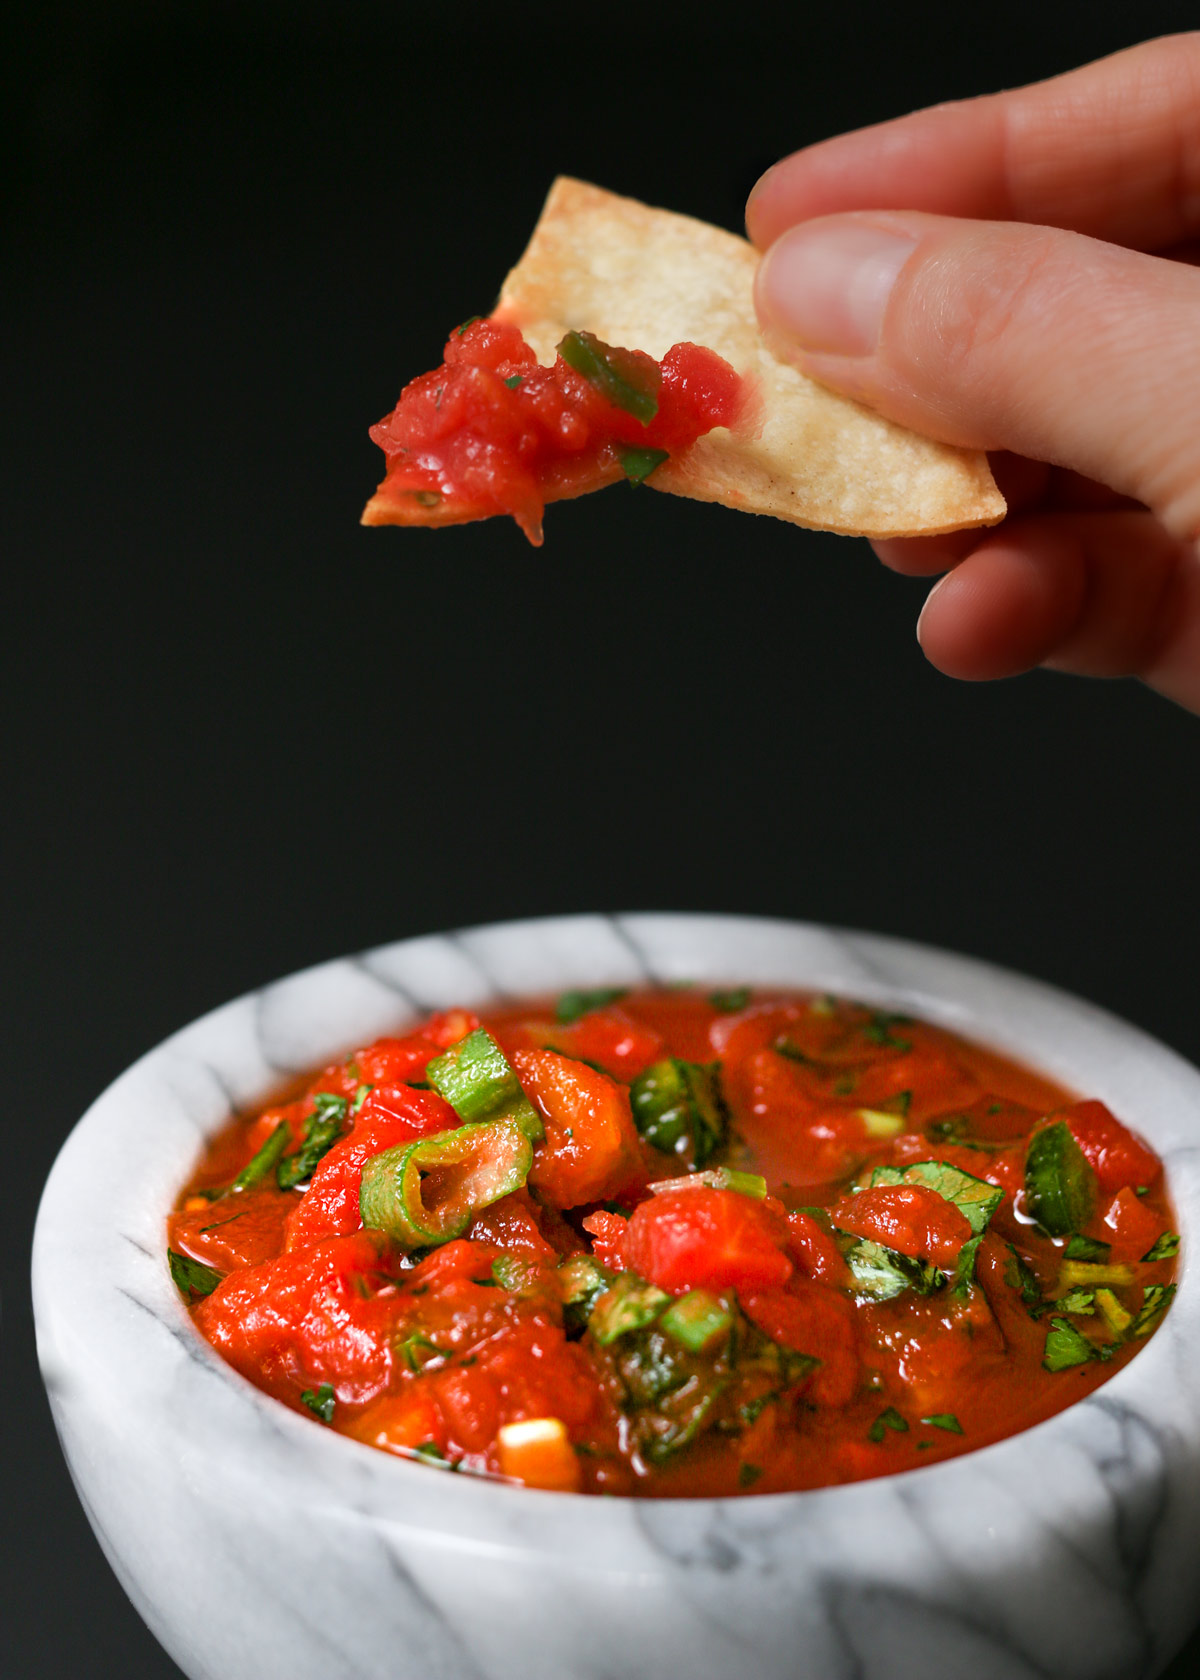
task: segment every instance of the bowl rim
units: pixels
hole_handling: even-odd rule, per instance
[[[247,1095],[246,1030],[269,1042],[272,1011],[299,1012],[340,983],[371,999],[348,1006],[365,1017],[360,1031],[338,1039],[345,1050],[362,1041],[390,995],[396,1029],[427,1008],[401,976],[440,963],[435,991],[464,955],[485,977],[508,946],[522,972],[539,960],[548,971],[604,930],[609,954],[622,951],[643,970],[643,983],[749,984],[847,992],[845,977],[826,985],[822,973],[855,970],[852,994],[873,1002],[905,1002],[912,1011],[1020,1059],[1069,1087],[1080,1087],[1062,1065],[1077,1066],[1080,1046],[1108,1044],[1113,1053],[1103,1076],[1088,1081],[1088,1096],[1130,1087],[1130,1076],[1174,1092],[1200,1116],[1200,1071],[1141,1029],[1060,988],[980,959],[909,940],[792,919],[696,912],[638,912],[519,918],[401,940],[310,966],[207,1012],[142,1055],[95,1100],[64,1142],[43,1192],[33,1244],[33,1292],[42,1368],[52,1401],[69,1408],[72,1382],[90,1360],[89,1382],[120,1379],[131,1344],[127,1308],[119,1313],[119,1333],[101,1337],[97,1315],[117,1304],[100,1286],[80,1287],[71,1274],[77,1248],[63,1228],[79,1229],[83,1199],[112,1132],[128,1131],[148,1091],[192,1101],[193,1160],[207,1135],[257,1099]],[[221,1386],[220,1407],[250,1439],[283,1434],[301,1447],[312,1492],[344,1486],[348,1472],[375,1485],[379,1516],[403,1512],[424,1526],[465,1534],[490,1500],[498,1511],[526,1510],[559,1531],[586,1509],[609,1526],[613,1508],[672,1510],[698,1531],[715,1510],[815,1509],[832,1499],[845,1509],[916,1480],[930,1490],[940,1481],[951,1498],[965,1471],[984,1465],[1003,1478],[1035,1440],[1052,1450],[1073,1440],[1088,1417],[1126,1404],[1154,1410],[1157,1383],[1171,1363],[1171,1344],[1179,1335],[1200,1333],[1200,1295],[1191,1280],[1189,1227],[1200,1215],[1200,1125],[1155,1128],[1125,1103],[1121,1110],[1162,1153],[1182,1238],[1175,1300],[1162,1326],[1138,1355],[1092,1394],[1028,1429],[953,1458],[863,1481],[792,1492],[698,1497],[561,1495],[477,1475],[457,1475],[359,1443],[299,1415],[243,1378],[200,1336],[170,1280],[165,1262],[167,1201],[156,1209],[161,1239],[157,1255],[113,1218],[107,1227],[109,1256],[137,1263],[134,1282],[119,1265],[109,1285],[166,1329],[177,1360],[181,1350]],[[285,1062],[262,1056],[275,1082],[328,1061],[328,1037],[300,1067],[287,1065],[287,1034],[277,1032]],[[747,947],[736,973],[721,966],[695,970],[698,951]],[[1034,1021],[1074,1039],[1058,1065],[1045,1033],[1037,1050],[1024,1043]],[[187,1170],[173,1162],[149,1175],[151,1187],[177,1194]],[[597,984],[615,961],[592,951],[573,984]],[[815,971],[771,980],[765,971],[806,950]],[[993,1030],[980,1030],[974,1013],[1001,1001]],[[571,981],[564,976],[522,988],[529,994],[563,989]],[[492,1002],[520,995],[493,983]],[[145,1262],[157,1262],[162,1287],[155,1288]],[[94,1219],[82,1221],[85,1242],[99,1229]],[[152,1387],[162,1387],[160,1371],[144,1373]],[[226,1466],[252,1475],[252,1463]],[[487,1002],[481,994],[457,1002]]]

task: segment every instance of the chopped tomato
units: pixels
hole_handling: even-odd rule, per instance
[[[202,1207],[174,1215],[171,1225],[171,1247],[221,1271],[256,1265],[278,1254],[282,1245],[287,1220],[298,1204],[294,1194],[281,1192],[272,1183],[203,1203]]]
[[[768,1158],[777,1176],[798,1187],[837,1182],[852,1172],[873,1147],[864,1121],[855,1110],[839,1107],[813,1091],[811,1077],[803,1067],[769,1049],[756,1052],[746,1062],[742,1075],[747,1102],[741,1125],[749,1143]]]
[[[543,1118],[547,1137],[537,1148],[528,1183],[553,1207],[570,1208],[617,1195],[640,1170],[640,1148],[626,1090],[605,1074],[547,1049],[514,1051],[512,1062],[523,1087]]]
[[[801,1210],[787,1215],[788,1230],[787,1251],[800,1275],[823,1282],[841,1284],[849,1280],[846,1263],[833,1238],[815,1218]]]
[[[748,1316],[767,1336],[791,1349],[817,1358],[822,1362],[805,1387],[805,1397],[825,1406],[844,1406],[855,1396],[859,1381],[859,1364],[851,1303],[832,1290],[803,1278],[793,1278],[785,1288],[752,1292],[739,1297]]]
[[[1139,1261],[1153,1246],[1165,1228],[1163,1220],[1126,1185],[1121,1188],[1112,1199],[1103,1216],[1104,1233],[1112,1248],[1112,1259],[1119,1261]]]
[[[446,1426],[440,1409],[428,1383],[414,1380],[399,1393],[383,1396],[350,1422],[346,1430],[353,1438],[383,1450],[404,1454],[423,1446],[431,1446],[443,1454],[447,1443]]]
[[[560,1029],[557,1035],[570,1053],[585,1061],[598,1063],[621,1080],[630,1082],[664,1054],[663,1038],[655,1031],[637,1022],[616,1006],[588,1012],[570,1028]]]
[[[1121,1122],[1100,1101],[1083,1101],[1061,1111],[1056,1117],[1064,1119],[1096,1175],[1098,1186],[1103,1191],[1114,1192],[1125,1186],[1135,1187],[1153,1184],[1162,1170],[1157,1157],[1139,1137]]]
[[[536,1207],[526,1190],[518,1190],[483,1210],[472,1223],[469,1234],[470,1240],[485,1242],[504,1252],[515,1254],[548,1266],[555,1266],[561,1256],[543,1234]]]
[[[623,1248],[626,1265],[662,1289],[675,1293],[698,1287],[749,1289],[771,1288],[786,1282],[794,1269],[783,1248],[790,1236],[785,1219],[753,1198],[736,1191],[696,1187],[658,1195],[638,1206],[629,1220]]]
[[[341,1401],[360,1403],[382,1392],[391,1377],[397,1298],[388,1288],[396,1274],[387,1239],[377,1232],[360,1231],[350,1236],[336,1236],[229,1275],[196,1309],[196,1319],[204,1334],[234,1366],[281,1397],[294,1399],[300,1390],[328,1381]]]
[[[630,1269],[625,1259],[625,1245],[629,1224],[629,1220],[616,1212],[600,1210],[589,1215],[582,1221],[583,1229],[593,1237],[592,1252],[601,1265],[615,1271]]]
[[[972,1227],[962,1212],[952,1203],[925,1185],[881,1185],[841,1199],[832,1210],[833,1221],[838,1227],[911,1257],[926,1259],[940,1266],[953,1266],[964,1243],[972,1236]]]
[[[362,1224],[359,1203],[363,1167],[368,1159],[386,1149],[414,1138],[456,1128],[458,1121],[453,1109],[433,1092],[415,1090],[406,1085],[383,1085],[373,1088],[353,1122],[351,1133],[331,1148],[316,1166],[306,1192],[288,1221],[286,1248],[295,1249],[324,1236],[357,1230]]]

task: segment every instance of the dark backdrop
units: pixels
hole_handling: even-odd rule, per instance
[[[861,544],[627,488],[551,510],[541,552],[502,522],[434,534],[360,530],[356,517],[380,470],[366,431],[461,317],[488,309],[558,170],[734,226],[759,170],[794,146],[919,104],[1031,80],[1192,20],[1187,4],[1127,6],[793,5],[785,22],[752,0],[708,30],[685,11],[508,4],[503,23],[464,3],[368,4],[108,0],[77,9],[24,6],[0,28],[6,202],[0,259],[3,314],[4,804],[5,1267],[2,1666],[10,1680],[162,1680],[175,1673],[111,1578],[68,1485],[34,1369],[26,1274],[36,1196],[60,1141],[89,1100],[135,1055],[210,1005],[298,966],[374,942],[477,920],[581,908],[708,907],[826,919],[956,946],[1083,991],[1200,1060],[1193,954],[1199,904],[1197,722],[1137,687],[1037,675],[989,687],[955,686],[924,665],[912,634],[923,588],[884,572]]]

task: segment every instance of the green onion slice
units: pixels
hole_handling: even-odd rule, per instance
[[[384,1231],[407,1250],[439,1245],[463,1235],[477,1212],[524,1185],[533,1159],[533,1144],[516,1120],[509,1118],[472,1124],[396,1146],[370,1158],[363,1171],[359,1208],[365,1226]]]
[[[707,1290],[698,1288],[688,1292],[674,1301],[661,1315],[661,1326],[666,1333],[689,1350],[699,1353],[708,1351],[727,1337],[733,1324],[733,1315],[723,1300]]]
[[[720,1085],[720,1063],[699,1064],[672,1057],[658,1061],[638,1075],[629,1088],[634,1121],[641,1135],[657,1150],[687,1158],[694,1165],[701,1168],[724,1140],[729,1119]]]
[[[535,1144],[544,1138],[544,1128],[537,1112],[525,1094],[514,1071],[494,1037],[484,1029],[478,1028],[427,1065],[426,1079],[464,1122],[472,1123],[501,1120],[510,1120]]]
[[[608,345],[588,331],[567,332],[557,347],[558,353],[567,364],[591,383],[609,402],[631,414],[646,426],[658,412],[657,392],[661,381],[661,371],[655,366],[648,366],[630,351]]]

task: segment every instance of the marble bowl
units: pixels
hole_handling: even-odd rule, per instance
[[[1154,1040],[1084,1002],[984,964],[912,944],[779,921],[685,915],[551,918],[408,941],[306,971],[215,1011],[145,1056],[102,1096],[70,1136],[46,1188],[35,1240],[34,1277],[40,1356],[61,1439],[80,1495],[110,1562],[147,1624],[193,1680],[676,1680],[1131,1680],[1156,1674],[1184,1637],[1200,1606],[1200,1293],[1195,1255],[1200,1224],[1200,1074]],[[1147,1349],[1096,1393],[1035,1429],[958,1459],[877,1481],[799,1494],[666,1502],[544,1494],[396,1460],[329,1432],[266,1398],[226,1366],[195,1333],[167,1274],[163,1220],[207,1136],[290,1077],[433,1008],[561,988],[658,980],[813,986],[912,1011],[1025,1059],[1068,1086],[1105,1100],[1160,1150],[1184,1234],[1179,1297]]]

